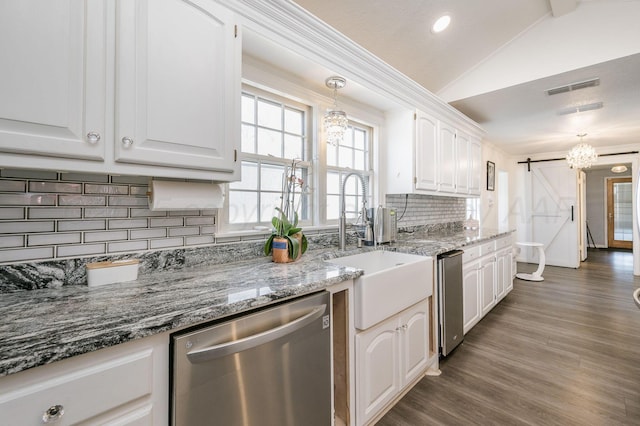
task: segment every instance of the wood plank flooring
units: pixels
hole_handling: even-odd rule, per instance
[[[640,277],[633,276],[631,251],[611,251],[603,249],[590,249],[587,261],[578,269],[547,266],[543,274],[545,281],[536,283],[515,279],[513,291],[504,299],[466,335],[463,343],[448,357],[440,362],[441,376],[424,378],[389,412],[378,422],[377,426],[425,425],[640,425],[640,311],[633,302],[632,293],[640,284]],[[534,272],[536,264],[518,264],[519,272]]]

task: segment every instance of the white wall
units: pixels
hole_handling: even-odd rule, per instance
[[[499,223],[498,195],[500,192],[500,183],[497,177],[501,171],[509,173],[509,181],[512,181],[515,160],[493,145],[483,140],[482,145],[482,159],[483,163],[482,168],[480,207],[480,222],[482,227],[503,230],[516,228],[511,218],[509,219],[509,223]],[[495,164],[496,172],[495,191],[487,191],[487,184],[486,180],[487,172],[487,161],[491,161]],[[511,193],[510,196],[509,205],[513,204]]]

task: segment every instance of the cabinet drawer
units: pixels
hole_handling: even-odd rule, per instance
[[[463,250],[463,264],[465,264],[474,260],[480,257],[480,245],[473,245],[475,246],[464,247]]]
[[[501,249],[512,245],[511,238],[510,236],[507,236],[500,238],[495,241],[496,249],[496,250],[500,250]]]
[[[35,425],[42,424],[43,414],[51,407],[58,405],[63,406],[64,414],[55,424],[60,425],[68,425],[83,421],[146,395],[150,395],[152,391],[152,350],[149,349],[126,356],[109,360],[75,371],[70,371],[59,376],[0,394],[0,409],[3,419],[11,419],[13,425]]]
[[[484,243],[480,245],[480,255],[483,256],[493,253],[496,249],[495,241],[491,241],[491,242]]]

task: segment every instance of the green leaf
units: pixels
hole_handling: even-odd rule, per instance
[[[301,231],[303,229],[301,228],[290,228],[287,234],[287,235],[291,236]]]
[[[276,235],[274,234],[272,234],[267,240],[265,243],[264,248],[264,252],[265,256],[268,256],[272,251],[272,244],[273,240]]]
[[[289,242],[288,247],[289,253],[289,257],[292,259],[296,259],[298,255],[300,248],[300,244],[297,238],[286,236],[288,237],[286,237]]]
[[[308,241],[305,235],[303,233],[302,235],[302,243],[301,247],[302,253],[303,254],[307,251],[308,245]]]

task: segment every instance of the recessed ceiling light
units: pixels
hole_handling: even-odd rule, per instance
[[[622,173],[627,171],[627,167],[624,165],[617,165],[611,168],[611,170],[612,172],[617,173]]]
[[[448,15],[444,15],[442,16],[436,20],[431,29],[432,33],[438,33],[443,31],[449,26],[451,19],[452,18]]]

